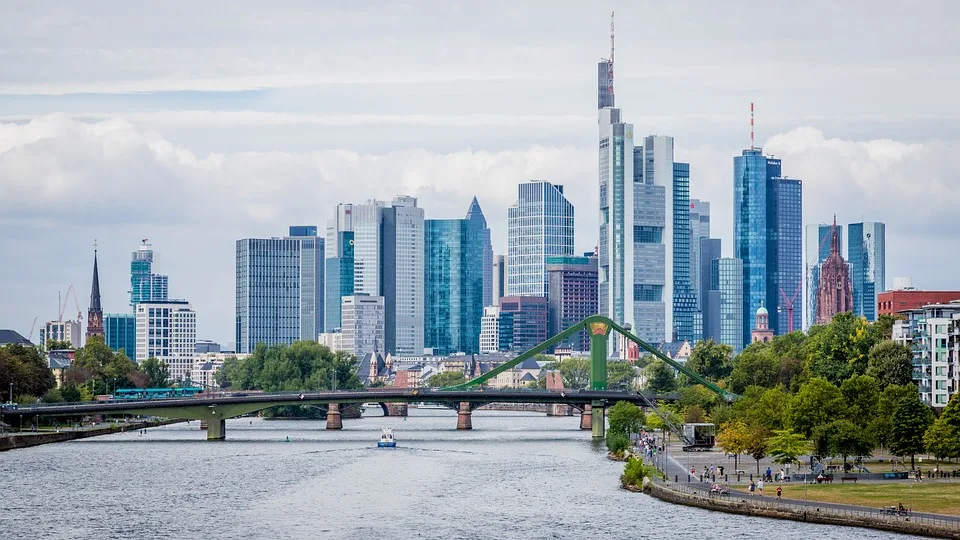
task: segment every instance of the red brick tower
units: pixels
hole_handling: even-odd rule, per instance
[[[852,285],[849,266],[839,253],[838,232],[835,215],[834,218],[831,251],[828,258],[821,264],[819,286],[817,293],[817,311],[815,324],[829,324],[837,313],[853,311],[853,304]]]

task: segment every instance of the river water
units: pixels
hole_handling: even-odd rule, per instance
[[[409,420],[366,416],[359,420],[345,420],[342,432],[325,431],[323,422],[237,419],[227,421],[227,441],[208,442],[196,422],[151,429],[144,435],[134,432],[0,453],[0,538],[12,539],[301,538],[385,539],[671,538],[880,539],[905,537],[884,532],[736,516],[673,505],[617,488],[622,465],[606,459],[605,451],[592,444],[589,433],[578,430],[578,418],[494,411],[474,411],[472,431],[455,431],[456,415],[450,410],[412,410]],[[393,427],[399,444],[397,449],[377,449],[380,427]]]

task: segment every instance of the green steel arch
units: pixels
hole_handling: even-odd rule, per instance
[[[465,390],[484,383],[501,373],[514,367],[526,360],[549,349],[574,334],[585,329],[589,332],[591,343],[591,367],[590,372],[591,390],[605,390],[607,385],[607,343],[609,331],[614,330],[636,344],[642,349],[689,377],[695,382],[704,386],[729,402],[738,396],[719,387],[681,364],[674,361],[649,344],[635,336],[605,316],[593,315],[481,376],[457,385],[446,387],[441,390]]]

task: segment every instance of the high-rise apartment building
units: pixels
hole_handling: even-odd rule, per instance
[[[52,321],[46,323],[41,330],[40,341],[41,347],[46,348],[47,342],[51,341],[65,342],[69,343],[71,347],[78,348],[82,346],[82,338],[81,323],[78,321]]]
[[[817,310],[817,296],[819,289],[819,280],[820,266],[827,258],[832,250],[833,226],[829,224],[808,224],[806,228],[805,251],[806,295],[804,328],[807,329],[815,323]],[[838,251],[843,252],[843,229],[837,229]]]
[[[848,224],[848,255],[847,259],[851,266],[851,277],[853,288],[853,313],[864,317],[869,321],[875,321],[877,317],[877,304],[878,294],[885,291],[885,224],[880,222],[864,222]]]
[[[496,255],[494,259],[492,277],[493,290],[492,291],[492,297],[487,305],[499,305],[499,299],[505,295],[506,291],[506,256],[502,255]]]
[[[775,334],[786,333],[792,324],[795,329],[799,328],[802,315],[798,290],[802,282],[802,228],[800,220],[802,205],[802,182],[781,177],[781,160],[765,157],[760,148],[752,147],[742,151],[742,155],[734,158],[734,256],[743,261],[743,313],[754,313],[762,305],[778,316],[771,317],[770,325]],[[749,342],[752,322],[747,316],[743,323],[743,342]],[[797,302],[796,310],[783,298]],[[787,321],[788,312],[793,312],[793,323]]]
[[[169,297],[169,287],[168,276],[152,273],[152,265],[154,258],[154,253],[147,239],[143,239],[138,249],[131,254],[130,275],[131,284],[130,295],[130,307],[135,310],[136,303],[148,301],[166,301]]]
[[[299,340],[315,341],[323,329],[324,297],[324,240],[314,235],[264,239],[243,239],[236,242],[236,344],[238,353],[252,353],[257,344],[262,342],[268,345],[292,343]],[[292,227],[291,233],[303,234],[317,231],[313,228]]]
[[[546,261],[548,277],[548,336],[551,337],[593,315],[597,314],[598,306],[598,297],[597,276],[598,272],[597,257],[548,257]],[[585,331],[581,331],[556,346],[580,351],[590,351],[589,334]]]
[[[138,364],[149,358],[156,358],[167,364],[171,381],[184,381],[189,378],[194,364],[196,339],[196,315],[188,302],[180,300],[138,302],[136,306],[136,360]]]
[[[940,409],[945,407],[952,396],[960,391],[960,300],[947,303],[926,305],[919,308],[897,312],[900,317],[894,324],[892,331],[892,337],[894,341],[910,347],[913,352],[913,379],[918,385],[921,400],[928,405]]]
[[[382,353],[385,349],[385,299],[381,296],[355,295],[357,296],[346,296],[341,299],[341,310],[343,318],[342,333],[342,349],[359,357],[369,353]]]
[[[396,355],[423,355],[424,343],[424,210],[418,207],[416,197],[398,196],[392,202],[391,206],[383,209],[381,291],[385,304],[385,343],[387,352]]]
[[[433,349],[434,354],[447,355],[455,352],[474,353],[479,352],[479,340],[484,303],[493,293],[484,290],[484,278],[492,276],[492,264],[477,264],[486,259],[487,254],[492,255],[486,223],[475,197],[466,218],[446,220],[425,220],[425,252],[425,347]]]
[[[574,206],[563,196],[563,186],[556,186],[548,182],[534,180],[518,185],[518,199],[508,209],[508,235],[506,296],[545,296],[547,291],[546,258],[554,256],[574,256]]]
[[[716,296],[719,301],[720,323],[720,337],[719,342],[731,346],[736,354],[744,349],[744,338],[742,329],[744,325],[743,299],[744,293],[743,262],[735,258],[721,258],[711,261],[711,290],[720,292]]]
[[[106,345],[115,351],[124,351],[127,356],[133,360],[136,355],[136,315],[128,313],[121,313],[117,314],[107,314],[104,316],[105,338]]]

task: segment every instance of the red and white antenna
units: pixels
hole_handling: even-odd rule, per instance
[[[750,104],[750,133],[751,151],[756,149],[755,145],[754,122],[754,104],[752,101]]]
[[[610,38],[611,50],[609,60],[609,69],[608,67],[609,74],[608,78],[609,86],[609,92],[612,97],[614,94],[614,56],[615,46],[614,19],[615,11],[611,11],[610,32]]]

